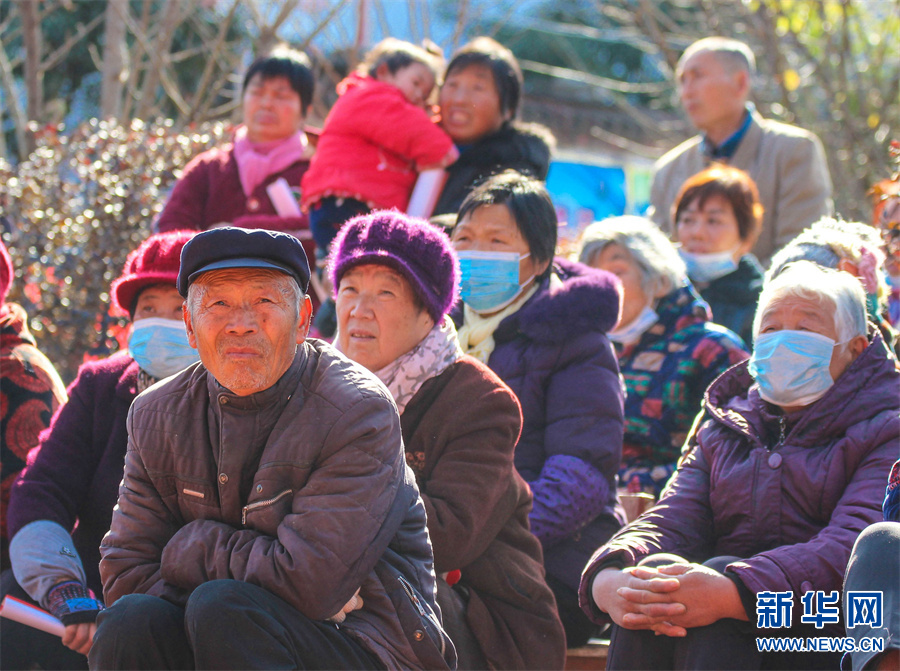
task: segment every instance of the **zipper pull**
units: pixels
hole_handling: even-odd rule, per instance
[[[406,579],[402,575],[398,576],[398,580],[407,594],[418,610],[421,616],[427,617],[427,615],[412,587]]]
[[[242,526],[246,526],[246,520],[249,506],[246,506],[242,507],[242,515],[241,520]]]

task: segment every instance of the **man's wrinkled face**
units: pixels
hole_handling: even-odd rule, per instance
[[[276,383],[291,365],[297,347],[307,336],[311,311],[310,299],[302,295],[294,279],[288,275],[273,269],[217,269],[203,274],[191,285],[184,311],[184,317],[190,345],[198,349],[201,361],[218,382],[237,395],[244,396],[268,389]]]

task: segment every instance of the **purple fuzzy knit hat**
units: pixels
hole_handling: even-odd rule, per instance
[[[353,218],[345,224],[332,244],[332,252],[329,264],[334,289],[336,294],[342,277],[352,267],[364,264],[378,264],[390,267],[405,277],[426,308],[435,323],[439,323],[449,311],[457,296],[460,276],[459,265],[447,234],[422,219],[412,218],[395,210],[384,210]]]

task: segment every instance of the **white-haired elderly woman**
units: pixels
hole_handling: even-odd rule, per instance
[[[866,292],[868,317],[876,324],[889,347],[896,353],[900,353],[900,338],[891,325],[887,314],[889,293],[884,271],[885,255],[882,249],[883,241],[879,230],[864,223],[840,221],[826,217],[814,223],[773,256],[770,267],[765,276],[765,282],[769,282],[783,270],[787,264],[802,260],[811,261],[823,267],[844,271],[858,278]]]
[[[637,216],[621,216],[594,223],[585,230],[580,241],[579,259],[582,263],[614,273],[621,280],[624,292],[622,316],[614,331],[607,334],[614,343],[626,387],[624,447],[619,482],[633,492],[640,491],[658,495],[673,472],[685,438],[698,412],[707,386],[728,367],[746,359],[748,354],[742,340],[729,330],[711,323],[709,307],[697,294],[687,278],[685,265],[670,241],[652,222]]]
[[[900,447],[900,374],[879,333],[867,333],[865,296],[858,282],[847,274],[800,261],[788,267],[763,289],[754,322],[755,350],[749,362],[730,369],[710,386],[704,404],[704,419],[690,439],[678,469],[659,502],[598,550],[583,573],[580,594],[583,609],[596,621],[614,621],[607,669],[779,669],[838,668],[841,652],[758,652],[756,637],[843,637],[840,596],[842,577],[856,537],[868,525],[881,519],[882,486]],[[817,613],[822,615],[821,628],[803,621]]]

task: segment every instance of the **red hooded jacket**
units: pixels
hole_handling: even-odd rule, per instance
[[[433,122],[424,110],[407,101],[398,88],[370,77],[352,74],[338,85],[339,98],[328,115],[309,169],[303,176],[301,205],[305,211],[326,196],[350,197],[364,202],[373,209],[397,208],[405,212],[416,179],[418,168],[440,164],[454,149],[451,138]]]

